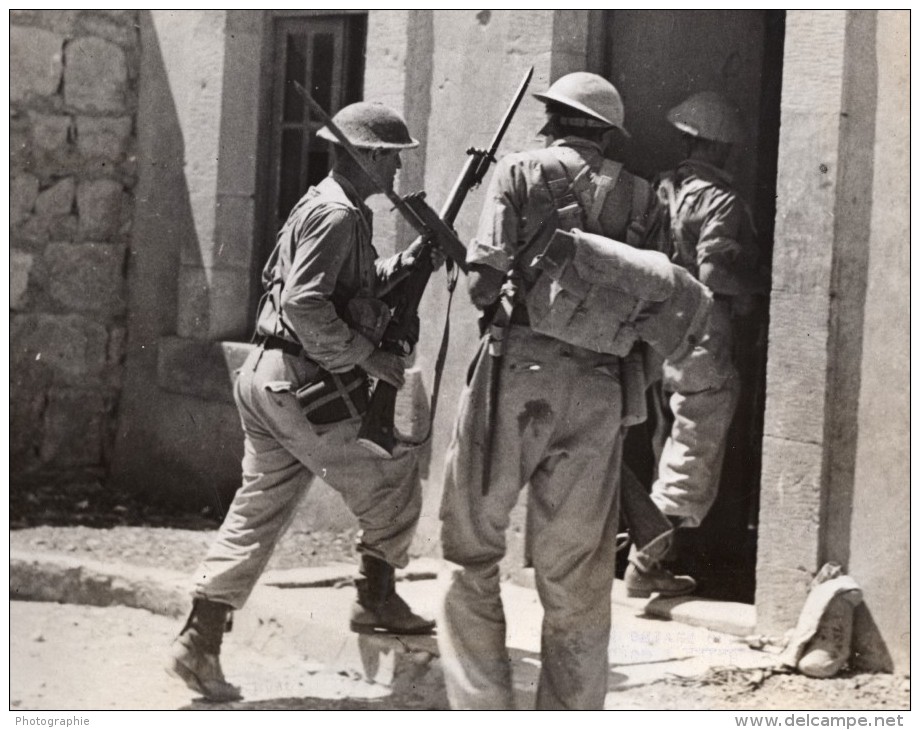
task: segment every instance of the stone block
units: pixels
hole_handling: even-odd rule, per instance
[[[42,429],[42,415],[45,403],[45,391],[39,388],[23,388],[12,390],[10,396],[9,444],[10,448],[11,470],[15,472],[34,468],[40,464],[39,451]]]
[[[68,107],[87,112],[121,112],[125,110],[128,79],[127,65],[123,49],[108,41],[91,37],[83,37],[70,42],[66,47],[67,62],[64,74],[64,99]]]
[[[781,126],[783,131],[778,156],[777,206],[775,239],[780,249],[786,241],[795,244],[794,235],[814,241],[803,254],[802,263],[808,267],[801,276],[811,278],[810,270],[817,268],[819,273],[830,268],[831,246],[835,233],[835,207],[838,198],[837,179],[839,165],[840,121],[838,105],[837,111],[814,110],[802,111],[783,108]],[[782,288],[790,287],[780,278],[778,283],[774,275],[774,286]]]
[[[19,226],[15,230],[16,239],[21,243],[27,243],[37,247],[41,247],[48,242],[50,237],[49,230],[49,223],[48,219],[37,216],[30,216]]]
[[[819,568],[822,489],[823,447],[819,444],[808,444],[765,435],[763,445],[757,568],[757,585],[758,629],[764,631],[780,629],[780,633],[794,624],[807,594],[810,581]]]
[[[35,205],[35,211],[37,215],[48,217],[69,215],[72,211],[76,186],[73,178],[68,177],[55,182],[49,187],[39,193]]]
[[[81,244],[64,244],[52,243],[46,249],[44,261],[47,271],[46,288],[49,295],[55,302],[71,310],[82,312],[94,312],[110,318],[122,312],[125,306],[124,295],[125,284],[124,269],[125,250],[123,246],[112,244],[89,243]]]
[[[114,21],[123,25],[135,26],[138,22],[138,11],[133,9],[124,10],[116,9],[96,9],[94,13],[111,19]]]
[[[58,241],[72,241],[76,239],[78,230],[78,220],[77,215],[70,215],[56,216],[47,221],[47,227],[49,240]]]
[[[126,236],[130,234],[133,223],[134,196],[124,189],[121,196],[120,212],[118,229],[119,235]]]
[[[123,364],[125,356],[126,342],[127,333],[125,327],[112,327],[110,333],[107,351],[107,362],[111,365],[118,366]]]
[[[10,26],[10,102],[22,101],[34,96],[50,96],[56,93],[60,84],[63,66],[62,50],[64,42],[63,36],[41,28],[18,26]]]
[[[838,109],[841,99],[844,70],[844,56],[846,47],[847,13],[836,10],[817,11],[811,10],[800,10],[787,12],[783,66],[783,106],[805,109]]]
[[[26,303],[25,299],[30,274],[34,260],[33,255],[14,249],[10,252],[10,310],[24,309]]]
[[[44,415],[43,432],[40,454],[42,462],[55,467],[67,467],[101,465],[103,450],[103,440],[107,412],[105,400],[98,390],[63,390],[53,389],[50,393]]]
[[[75,314],[59,315],[43,314],[16,314],[11,318],[10,331],[10,352],[11,370],[18,378],[36,378],[59,384],[87,385],[99,383],[104,373],[108,340],[108,334],[105,326]]]
[[[11,23],[34,26],[49,30],[66,37],[70,37],[73,33],[79,11],[75,10],[18,10],[9,12]]]
[[[247,337],[250,304],[248,298],[250,274],[246,269],[208,269],[192,266],[181,266],[179,280],[179,304],[177,332],[181,337],[202,340],[230,340]]]
[[[32,140],[35,150],[41,152],[50,152],[65,153],[69,140],[69,133],[72,123],[71,117],[67,115],[55,115],[30,112],[29,117],[32,133]]]
[[[121,227],[123,195],[122,185],[118,182],[110,179],[82,181],[77,188],[77,204],[79,216],[79,234],[82,239],[105,240],[118,233]]]
[[[32,166],[31,153],[31,139],[30,132],[27,126],[25,127],[14,126],[11,120],[10,133],[10,163],[11,171],[28,169]]]
[[[775,437],[816,444],[823,442],[826,417],[825,399],[828,376],[828,347],[830,312],[830,299],[826,296],[810,296],[774,292],[771,300],[766,410],[764,422],[764,433]]]
[[[35,204],[39,189],[39,179],[30,173],[14,176],[10,182],[10,222],[13,226],[23,222],[31,212]]]
[[[132,130],[132,119],[128,117],[96,117],[78,116],[76,120],[76,133],[77,147],[82,156],[89,158],[116,161],[122,159],[128,148]]]
[[[85,11],[78,20],[77,27],[83,33],[101,38],[126,47],[132,47],[137,45],[139,41],[139,36],[136,26],[130,19],[113,17],[95,13],[90,14]]]
[[[158,342],[157,385],[165,391],[195,396],[206,400],[233,403],[232,385],[236,374],[250,352],[256,346],[246,343],[222,342],[207,342],[176,337],[165,337]]]

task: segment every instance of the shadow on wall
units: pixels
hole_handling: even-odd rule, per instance
[[[227,507],[237,481],[242,439],[232,399],[229,373],[220,384],[223,397],[218,403],[178,395],[158,387],[158,355],[164,336],[176,334],[180,300],[180,275],[183,266],[203,267],[188,177],[186,140],[177,105],[184,101],[179,73],[187,56],[185,34],[194,32],[193,25],[164,12],[163,28],[148,10],[140,13],[142,49],[138,117],[138,184],[132,252],[128,276],[129,318],[125,381],[111,476],[113,484],[130,492],[145,492],[152,501],[181,496],[181,502],[194,511],[204,506]],[[235,475],[232,486],[214,475],[231,468]],[[193,296],[209,301],[208,282],[202,281],[203,290]],[[171,76],[163,53],[173,55]],[[221,448],[229,442],[235,449]]]

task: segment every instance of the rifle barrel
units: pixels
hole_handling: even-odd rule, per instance
[[[504,116],[501,124],[493,138],[489,151],[490,156],[494,155],[521,101],[532,78],[535,68],[531,66],[519,85],[515,95]]]
[[[484,176],[525,93],[534,73],[534,67],[531,66],[519,85],[514,97],[493,137],[487,152],[471,150],[468,159],[450,192],[441,210],[441,218],[452,225],[469,190],[480,184]]]

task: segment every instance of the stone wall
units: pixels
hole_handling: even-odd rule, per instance
[[[909,193],[907,164],[909,140],[907,16],[877,11],[791,11],[787,12],[769,346],[757,575],[757,631],[777,635],[795,625],[815,574],[825,562],[838,562],[864,589],[864,602],[858,611],[854,645],[856,667],[889,670],[909,666],[907,593],[909,573],[909,382],[908,321],[903,315],[909,308]]]
[[[116,409],[121,388],[125,321],[125,271],[130,239],[135,179],[134,132],[139,46],[135,11],[10,11],[10,154],[11,478],[15,483],[58,476],[103,475],[110,456]]]

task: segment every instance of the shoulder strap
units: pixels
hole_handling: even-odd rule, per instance
[[[544,149],[536,151],[536,156],[543,172],[543,178],[554,204],[558,217],[558,227],[566,230],[583,227],[585,213],[575,190],[573,182],[566,168],[551,149]]]
[[[623,164],[612,160],[604,159],[599,172],[595,179],[596,183],[592,205],[587,217],[589,231],[597,233],[599,229],[599,219],[608,195],[616,187],[621,175]]]

